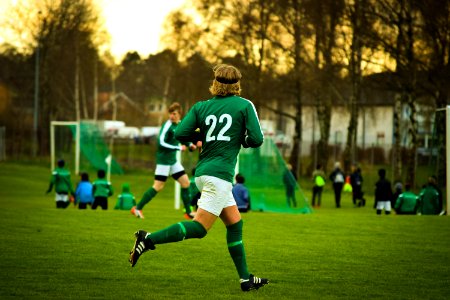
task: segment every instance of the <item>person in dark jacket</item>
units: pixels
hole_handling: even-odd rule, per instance
[[[379,179],[376,183],[375,188],[375,204],[378,216],[379,216],[384,208],[384,210],[386,215],[390,214],[391,210],[391,200],[393,196],[391,185],[390,181],[386,179],[386,169],[381,169],[378,171]]]
[[[283,174],[283,183],[285,187],[286,199],[288,208],[289,207],[291,207],[291,203],[293,207],[297,207],[297,203],[295,194],[295,190],[297,185],[297,178],[295,172],[293,172],[293,169],[291,164],[287,164],[287,168]]]
[[[365,200],[363,196],[362,186],[363,182],[363,178],[361,173],[361,169],[355,165],[352,165],[352,173],[350,176],[350,181],[352,188],[353,203],[355,207],[365,206]]]
[[[329,177],[333,185],[333,187],[335,198],[336,208],[340,208],[342,206],[340,205],[341,199],[341,195],[345,180],[345,175],[341,169],[340,168],[340,164],[341,163],[337,162],[335,164],[335,168]]]

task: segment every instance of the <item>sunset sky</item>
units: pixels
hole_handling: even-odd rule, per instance
[[[116,58],[121,57],[127,52],[131,50],[137,50],[142,57],[158,51],[160,35],[162,32],[162,25],[166,16],[173,10],[179,8],[186,0],[98,0],[103,8],[103,14],[105,18],[105,25],[111,35],[111,52]]]
[[[150,54],[158,52],[160,36],[162,32],[162,25],[166,16],[173,10],[182,6],[187,0],[96,0],[105,19],[105,26],[111,36],[111,52],[119,62],[124,54],[130,51],[136,51],[142,56],[146,56]],[[31,0],[0,0],[0,16],[8,16],[8,7],[15,4],[20,4]],[[0,29],[0,43],[10,42],[11,36]]]

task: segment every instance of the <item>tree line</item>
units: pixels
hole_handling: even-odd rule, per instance
[[[103,34],[98,9],[93,1],[83,0],[44,1],[41,13],[28,18],[34,31],[30,51],[24,53],[13,47],[3,47],[0,57],[0,79],[12,96],[14,106],[33,108],[33,100],[37,51],[40,55],[38,148],[41,155],[48,151],[48,128],[50,120],[98,119],[98,91],[123,92],[143,108],[154,100],[179,101],[188,109],[196,100],[209,98],[207,85],[212,79],[211,67],[218,63],[229,63],[239,67],[244,75],[243,96],[252,100],[258,109],[268,110],[295,122],[294,146],[289,161],[299,173],[302,135],[302,110],[306,104],[315,106],[320,130],[318,145],[319,164],[328,165],[331,112],[336,102],[343,103],[350,113],[344,156],[344,165],[346,170],[355,159],[359,109],[369,88],[390,92],[394,106],[394,150],[396,154],[394,176],[398,178],[407,173],[407,180],[414,183],[418,141],[417,106],[421,99],[428,99],[426,104],[437,109],[449,104],[450,0],[277,0],[188,0],[189,8],[172,12],[165,22],[164,51],[142,58],[135,52],[128,53],[119,65],[114,64],[109,56],[102,53]],[[436,130],[442,158],[445,157],[445,114],[436,114]],[[403,107],[408,107],[408,148],[402,152],[400,124]],[[10,108],[2,117],[2,122],[19,130],[22,111]],[[445,179],[445,168],[441,167],[439,178]],[[367,80],[378,76],[384,80]]]

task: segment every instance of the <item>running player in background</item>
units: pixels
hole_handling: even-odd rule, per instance
[[[131,209],[131,213],[140,218],[144,218],[142,211],[145,205],[153,199],[164,187],[167,180],[170,175],[181,184],[181,196],[185,209],[185,213],[184,215],[186,219],[192,219],[195,215],[191,212],[190,205],[191,198],[190,195],[190,181],[183,167],[176,157],[176,152],[185,150],[187,145],[192,152],[197,148],[192,142],[188,142],[184,145],[180,145],[180,143],[175,137],[174,132],[181,119],[181,108],[180,104],[175,102],[168,108],[169,116],[169,120],[167,120],[161,128],[158,140],[158,145],[156,162],[155,177],[152,187],[146,191],[137,205]]]

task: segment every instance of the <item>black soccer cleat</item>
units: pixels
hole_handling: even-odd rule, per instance
[[[135,232],[136,241],[130,253],[129,261],[132,267],[136,264],[140,256],[145,252],[149,250],[154,250],[155,248],[154,244],[153,243],[150,239],[145,239],[148,233],[147,232],[143,230],[138,230],[140,231]]]
[[[242,291],[247,291],[256,290],[265,285],[269,283],[269,279],[264,278],[260,278],[250,274],[250,278],[247,280],[240,279],[241,287]]]

